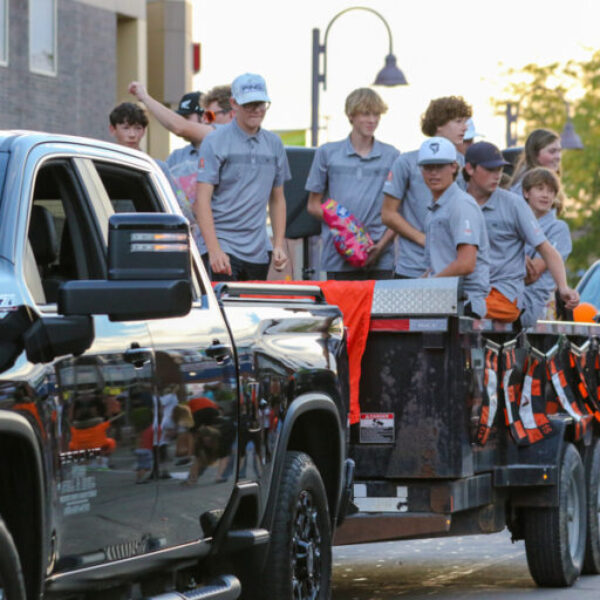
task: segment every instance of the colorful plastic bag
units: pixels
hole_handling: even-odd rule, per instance
[[[368,255],[368,249],[373,245],[373,241],[359,220],[343,206],[333,199],[329,199],[322,203],[323,217],[324,221],[329,227],[331,231],[336,249],[345,260],[351,265],[355,267],[363,267],[367,261]]]

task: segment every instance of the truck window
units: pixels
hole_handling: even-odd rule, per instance
[[[158,197],[155,186],[148,172],[128,166],[94,160],[93,163],[105,189],[115,213],[126,212],[160,212],[164,210]],[[197,265],[193,262],[192,274],[194,295],[194,299],[203,299],[206,293],[199,274]]]
[[[160,203],[148,173],[140,170],[99,161],[94,161],[95,166],[105,188],[115,212],[160,212]]]
[[[28,245],[25,258],[25,275],[29,289],[39,303],[52,303],[56,302],[59,287],[62,282],[74,279],[98,279],[104,277],[104,260],[87,201],[70,162],[65,159],[47,161],[39,170],[35,178],[28,233]],[[37,269],[30,269],[32,254]],[[39,291],[38,275],[41,282],[43,298]]]

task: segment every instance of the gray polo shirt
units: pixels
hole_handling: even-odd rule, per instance
[[[490,245],[490,285],[495,288],[511,301],[517,300],[517,306],[522,309],[522,304],[524,289],[524,279],[526,274],[524,254],[525,242],[535,247],[543,243],[546,239],[538,221],[525,200],[510,192],[501,188],[497,188],[481,208],[485,219]]]
[[[410,225],[421,232],[425,232],[425,222],[432,197],[431,193],[424,181],[420,168],[417,164],[418,150],[399,155],[394,162],[383,188],[384,193],[401,200],[399,212]],[[395,272],[403,276],[412,278],[421,276],[427,268],[427,261],[424,248],[399,235],[397,239],[398,249],[395,267]],[[464,156],[457,152],[457,161],[461,168],[464,164]],[[461,174],[457,179],[458,186],[464,188],[464,181]],[[459,180],[463,181],[462,186]]]
[[[383,185],[390,168],[399,151],[392,146],[375,140],[371,152],[364,158],[356,152],[349,137],[341,141],[328,143],[318,148],[315,154],[306,184],[307,191],[325,195],[337,201],[347,209],[362,223],[374,242],[378,241],[387,230],[381,219],[381,211],[383,200]],[[350,265],[335,249],[331,232],[328,226],[324,224],[321,231],[322,248],[321,265],[325,271],[355,271],[359,269]],[[369,268],[391,270],[393,266],[393,244],[390,244],[382,254],[377,263]]]
[[[197,181],[215,185],[211,203],[216,235],[222,250],[244,261],[260,264],[268,263],[268,253],[272,248],[267,232],[266,211],[272,189],[283,185],[291,176],[287,158],[281,139],[274,133],[261,129],[254,135],[249,135],[240,128],[235,119],[230,123],[218,128],[204,139],[200,147]]]
[[[525,286],[523,306],[525,311],[521,317],[523,327],[533,326],[538,319],[544,318],[547,304],[551,298],[556,286],[553,278],[550,272],[546,269],[539,279],[530,285]],[[537,220],[550,244],[559,252],[564,262],[572,251],[572,244],[570,232],[567,224],[563,221],[556,218],[555,211],[551,211]],[[526,244],[525,253],[532,258],[540,257],[533,246]]]
[[[490,266],[489,247],[484,218],[478,205],[472,197],[460,189],[455,181],[436,202],[431,200],[425,224],[426,242],[425,251],[432,276],[440,272],[457,258],[457,246],[462,243],[477,246],[477,259],[474,271],[463,278],[464,290],[472,306],[472,310],[483,318],[487,311],[485,301],[490,289],[489,282],[489,272]]]

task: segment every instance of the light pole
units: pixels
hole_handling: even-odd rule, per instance
[[[570,113],[570,104],[564,98],[561,92],[555,90],[559,95],[564,103],[567,119],[566,123],[560,135],[562,149],[583,149],[584,147],[582,142],[574,127]],[[523,97],[522,95],[518,102],[507,102],[505,115],[506,117],[506,148],[515,147],[517,143],[517,135],[515,130],[513,134],[513,125],[516,129],[516,125],[519,115],[519,107]]]
[[[311,125],[311,144],[314,148],[318,145],[319,109],[319,84],[323,82],[323,88],[326,89],[327,62],[327,41],[329,32],[332,25],[340,16],[352,10],[364,10],[375,14],[384,24],[387,30],[389,39],[389,52],[385,59],[385,66],[380,70],[375,79],[374,84],[387,86],[406,85],[407,81],[401,70],[397,67],[396,58],[393,53],[392,36],[389,25],[380,13],[368,7],[355,6],[345,9],[335,15],[328,24],[325,33],[323,45],[320,41],[320,29],[314,28],[312,32],[312,102]],[[319,56],[323,54],[323,72],[319,73]]]

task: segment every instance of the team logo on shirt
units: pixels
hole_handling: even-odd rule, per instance
[[[387,181],[391,182],[393,178],[393,175],[391,169],[388,173],[387,177]]]
[[[466,235],[470,235],[473,233],[469,219],[466,219],[465,222],[465,227],[464,232]]]
[[[204,169],[204,158],[200,158],[199,163],[199,167],[200,169]]]

